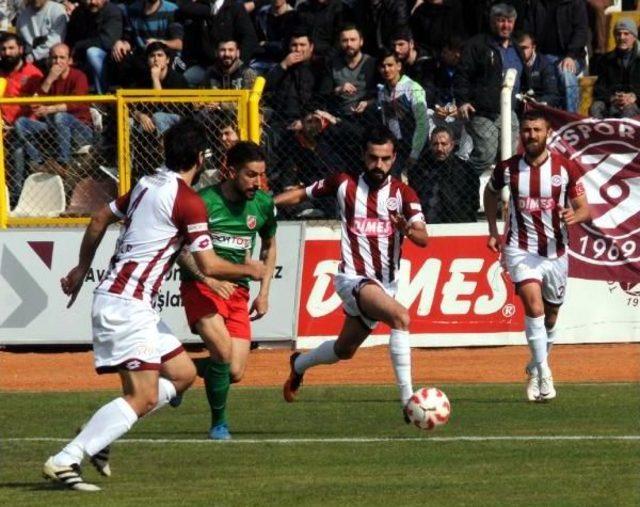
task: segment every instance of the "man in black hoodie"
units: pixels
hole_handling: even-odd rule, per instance
[[[341,0],[307,0],[297,5],[297,23],[304,27],[314,41],[316,56],[325,57],[331,57],[335,53],[334,49],[342,23],[342,4]]]
[[[242,60],[248,63],[258,46],[258,41],[254,26],[248,14],[243,5],[235,0],[211,0],[204,3],[193,1],[188,1],[180,4],[178,19],[182,21],[185,26],[185,34],[183,58],[190,66],[184,74],[185,78],[191,86],[197,86],[202,84],[206,77],[206,68],[215,62],[218,42],[222,40],[236,40],[240,47]]]
[[[473,140],[473,149],[470,155],[469,162],[475,170],[478,176],[490,168],[497,158],[500,138],[500,93],[505,72],[510,69],[515,69],[517,73],[513,94],[529,90],[529,75],[522,52],[512,37],[516,16],[515,7],[502,3],[492,6],[490,13],[491,33],[478,34],[466,43],[458,70],[454,76],[454,97],[458,105],[458,111],[461,118],[468,121],[466,125],[467,131]],[[512,140],[517,141],[518,124],[516,114],[512,113]],[[512,110],[516,101],[512,99]]]

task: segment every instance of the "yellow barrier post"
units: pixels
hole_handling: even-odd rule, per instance
[[[249,140],[259,144],[261,139],[261,127],[260,102],[266,83],[265,77],[258,77],[255,81],[249,97]]]
[[[6,180],[5,169],[4,142],[4,123],[1,112],[0,115],[0,229],[4,229],[7,228],[7,220],[9,212],[9,208],[10,204],[7,199],[9,194]],[[7,80],[3,78],[0,78],[0,97],[4,96],[7,84]]]

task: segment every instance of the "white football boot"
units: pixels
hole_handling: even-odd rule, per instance
[[[549,371],[549,374],[541,377],[540,380],[539,397],[538,401],[548,401],[556,398],[557,393],[554,386],[553,377]]]
[[[67,466],[56,466],[52,456],[46,462],[43,467],[42,473],[43,477],[61,484],[70,489],[78,491],[99,491],[102,489],[96,485],[85,482],[81,474],[81,470],[79,464],[74,464]]]
[[[532,402],[537,401],[540,396],[540,379],[539,375],[535,366],[531,369],[528,365],[525,370],[528,377],[526,388],[526,396],[528,401]]]

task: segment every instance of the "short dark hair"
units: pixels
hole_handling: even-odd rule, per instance
[[[19,35],[15,33],[7,32],[0,32],[0,44],[4,44],[4,43],[9,41],[14,40],[19,47],[24,48],[25,46],[25,42],[23,38]]]
[[[363,135],[361,145],[364,152],[369,144],[378,145],[386,144],[390,142],[393,146],[394,152],[397,151],[397,139],[388,127],[384,126],[377,126],[367,132],[367,133]]]
[[[218,47],[222,44],[225,44],[231,42],[235,43],[236,47],[240,48],[240,45],[238,41],[230,37],[224,37],[217,41],[216,47]]]
[[[293,28],[289,36],[288,41],[289,45],[292,41],[294,39],[305,37],[307,38],[310,44],[313,44],[314,42],[310,32],[305,26],[298,26]]]
[[[253,162],[266,162],[266,156],[262,148],[252,141],[240,141],[228,150],[226,156],[227,166],[232,167],[237,170],[238,170],[247,164]]]
[[[381,65],[386,58],[390,58],[391,57],[398,63],[402,63],[402,62],[394,51],[390,49],[386,48],[383,48],[378,54],[376,62],[377,65]]]
[[[158,41],[154,41],[149,44],[145,49],[145,57],[148,58],[155,52],[160,51],[164,52],[167,57],[171,60],[172,54],[170,49],[165,43]]]
[[[443,47],[453,51],[463,51],[465,44],[465,39],[457,35],[453,35],[449,37]]]
[[[410,42],[414,40],[414,38],[411,29],[408,27],[400,27],[393,32],[390,40],[393,42],[398,40],[402,40]]]
[[[198,121],[191,118],[184,118],[169,128],[164,135],[164,141],[165,163],[168,169],[175,172],[185,172],[192,168],[198,161],[198,157],[207,150],[208,145],[206,131],[205,127]]]
[[[518,32],[515,37],[515,41],[519,44],[523,42],[525,38],[529,38],[532,42],[533,45],[536,45],[536,41],[535,36],[531,33],[524,31],[522,32]]]
[[[527,121],[531,121],[544,120],[548,127],[550,124],[549,120],[544,112],[540,110],[536,109],[530,109],[523,114],[521,118],[520,125]]]
[[[340,35],[342,32],[354,30],[357,31],[360,37],[363,38],[363,33],[361,29],[355,24],[351,23],[347,23],[342,25],[339,31]]]
[[[432,131],[429,137],[432,139],[437,135],[442,133],[446,133],[452,141],[454,140],[454,136],[452,130],[446,126],[436,126]]]

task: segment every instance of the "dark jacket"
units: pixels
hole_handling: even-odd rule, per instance
[[[454,96],[459,106],[465,103],[471,103],[476,110],[477,115],[494,119],[500,114],[500,95],[503,78],[503,66],[500,52],[495,46],[493,37],[489,34],[481,34],[474,37],[467,42],[457,71],[454,76]],[[515,92],[527,91],[530,87],[530,77],[524,61],[524,57],[518,45],[512,42],[520,58],[524,69],[520,81],[520,89]]]
[[[180,3],[177,19],[185,23],[185,35],[183,57],[190,62],[211,65],[216,60],[217,45],[220,40],[235,40],[239,44],[243,61],[250,61],[258,45],[256,33],[251,20],[243,5],[238,3],[234,0],[225,0],[219,11],[214,15],[212,11],[212,3],[206,3],[187,1]]]
[[[423,87],[425,88],[427,103],[431,109],[436,105],[443,106],[453,101],[454,95],[453,86],[454,78],[457,68],[447,66],[440,58],[431,58],[426,66],[425,72],[427,79]]]
[[[274,121],[281,121],[288,122],[299,119],[316,109],[324,107],[324,103],[331,90],[324,89],[324,84],[328,81],[322,78],[327,68],[316,61],[299,63],[285,70],[279,65],[275,65],[267,75],[265,91],[268,95],[268,102],[274,110]]]
[[[335,44],[342,24],[342,0],[329,0],[325,3],[321,3],[317,0],[307,0],[297,6],[297,24],[305,27],[313,40],[316,54],[323,56],[327,55]]]
[[[256,79],[256,73],[242,62],[239,59],[226,74],[216,63],[207,70],[206,82],[209,87],[213,89],[251,89]]]
[[[585,47],[588,42],[588,19],[585,0],[555,0],[559,3],[556,15],[556,22],[553,27],[545,24],[545,2],[541,0],[531,0],[528,9],[524,24],[525,30],[533,34],[537,41],[542,40],[545,31],[552,30],[556,32],[559,45],[556,53],[547,48],[545,52],[551,55],[576,59],[582,59],[585,55]]]
[[[403,73],[422,86],[426,91],[426,87],[429,83],[430,64],[433,59],[427,52],[421,48],[416,48],[417,52],[417,56],[413,64],[403,63]]]
[[[416,44],[424,50],[431,56],[437,55],[441,49],[447,42],[450,37],[454,35],[465,38],[465,31],[464,22],[460,0],[444,0],[442,4],[437,4],[423,3],[415,10],[411,16],[411,27]]]
[[[284,58],[287,53],[290,35],[295,27],[297,15],[293,9],[279,16],[275,16],[272,11],[271,5],[266,5],[260,9],[256,15],[255,19],[259,40],[265,42],[260,48],[259,59],[270,61],[279,61]]]
[[[384,47],[390,47],[391,38],[395,31],[401,28],[405,28],[409,26],[409,14],[405,0],[357,0],[354,8],[355,18],[355,23],[363,30],[364,43],[363,52],[376,56],[380,49]]]
[[[533,97],[540,102],[544,102],[550,106],[559,108],[562,102],[559,90],[558,82],[555,67],[545,55],[538,53],[534,62],[533,66],[529,68],[531,83],[530,89],[533,93]],[[522,90],[528,93],[529,90]]]
[[[438,161],[428,153],[413,170],[409,175],[409,184],[415,190],[419,197],[428,223],[453,223],[476,222],[476,211],[479,206],[479,180],[474,170],[464,161],[452,153],[445,161]]]
[[[108,2],[95,14],[91,13],[85,5],[81,4],[72,13],[67,28],[67,33],[65,41],[73,50],[74,55],[84,57],[87,49],[91,47],[97,47],[109,52],[117,40],[123,38],[123,12],[117,5]]]
[[[602,101],[609,105],[611,96],[616,92],[634,92],[640,102],[640,44],[636,41],[631,58],[627,67],[624,66],[620,53],[616,50],[610,52],[604,55],[601,60],[599,65],[598,76],[594,89],[594,100]]]

